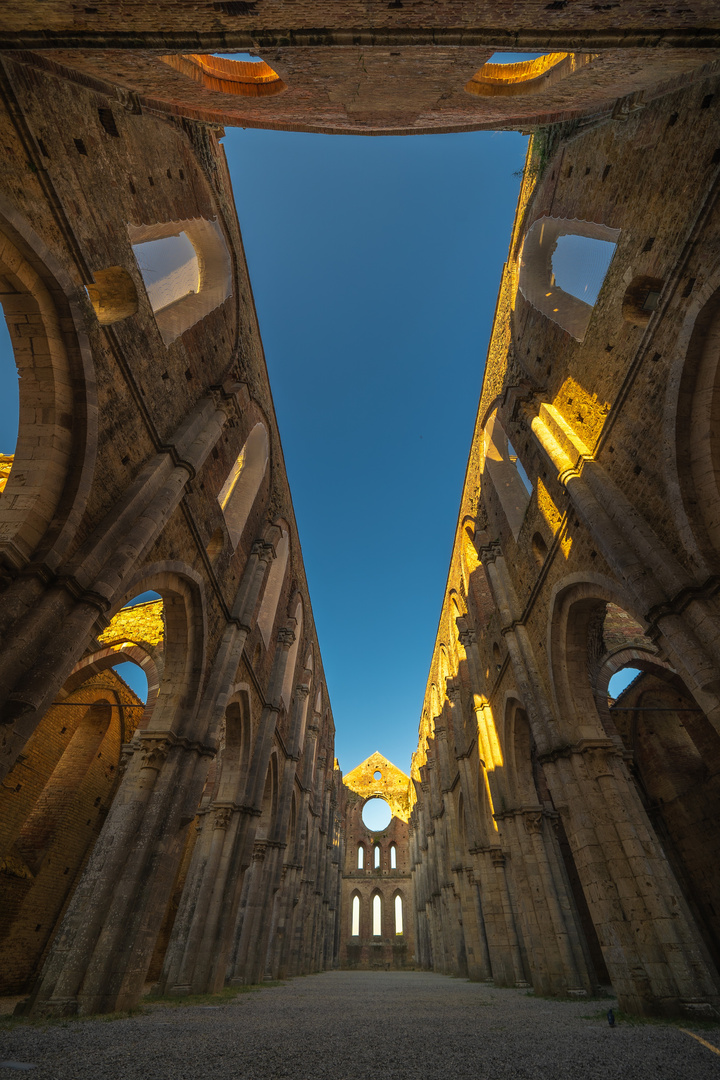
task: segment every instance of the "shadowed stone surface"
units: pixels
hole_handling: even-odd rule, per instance
[[[61,1080],[146,1078],[157,1080],[279,1080],[318,1080],[362,1080],[380,1075],[386,1080],[468,1078],[475,1080],[566,1080],[632,1077],[636,1080],[677,1080],[680,1076],[703,1080],[717,1076],[717,1057],[678,1028],[663,1024],[608,1026],[603,1014],[611,1001],[566,1002],[535,999],[518,990],[503,990],[427,973],[411,972],[331,972],[296,980],[277,988],[242,996],[222,1008],[150,1006],[146,1015],[113,1022],[81,1021],[45,1028],[17,1029],[5,1038],[6,1056],[37,1063],[36,1077]],[[699,1033],[713,1045],[720,1041],[720,1029]]]

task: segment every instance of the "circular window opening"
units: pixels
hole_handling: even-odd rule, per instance
[[[366,827],[371,831],[376,832],[381,831],[387,828],[392,818],[392,813],[388,804],[384,799],[377,797],[368,800],[364,806],[362,812],[362,820]]]
[[[375,770],[374,774],[373,775],[375,780],[378,780],[382,778],[382,774],[380,770]]]

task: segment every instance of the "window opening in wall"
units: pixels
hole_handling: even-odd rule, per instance
[[[360,899],[358,895],[354,895],[352,899],[351,928],[351,936],[356,937],[360,935]]]
[[[400,895],[396,895],[394,904],[395,910],[395,935],[403,935],[404,932],[403,927],[403,914],[402,899]]]
[[[610,678],[608,686],[608,696],[613,700],[617,699],[620,695],[634,680],[642,672],[638,669],[627,667],[617,672]]]
[[[140,666],[131,661],[127,661],[119,664],[113,665],[113,669],[133,691],[143,703],[147,703],[148,689],[148,681],[144,671]]]
[[[197,293],[199,286],[199,265],[196,251],[186,233],[181,233],[133,245],[133,251],[144,282],[153,312],[158,312],[192,294]]]
[[[162,61],[180,73],[201,84],[206,90],[229,95],[256,96],[276,95],[286,89],[286,85],[275,70],[260,57],[244,52],[227,54],[176,54],[160,57]]]
[[[532,495],[533,490],[533,486],[511,442],[508,440],[508,447],[509,459],[515,467],[527,491],[528,495]]]
[[[376,770],[373,775],[375,780],[378,780],[382,778],[382,774],[380,770]]]
[[[270,641],[274,624],[282,586],[284,581],[289,552],[289,535],[287,529],[281,526],[281,537],[277,545],[275,556],[271,563],[266,587],[263,596],[257,620],[257,624],[267,648]]]
[[[551,286],[557,286],[565,292],[593,306],[597,300],[617,245],[612,242],[581,235],[564,234],[558,237],[557,243],[551,259],[552,271]]]
[[[381,851],[380,846],[376,844],[374,847],[374,868],[376,869],[380,868],[381,864]]]
[[[390,849],[390,869],[397,869],[397,850],[395,844],[391,844]]]
[[[620,230],[593,222],[544,216],[532,223],[524,239],[520,258],[519,291],[529,303],[579,341],[583,340],[620,236]]]
[[[220,306],[232,295],[232,263],[224,234],[217,220],[196,218],[137,225],[128,224],[128,234],[164,344],[168,346],[187,330]]]
[[[380,894],[375,894],[373,898],[372,907],[372,935],[379,938],[382,934],[382,902]]]
[[[392,818],[392,813],[388,804],[382,797],[375,797],[367,801],[364,806],[362,812],[362,820],[366,827],[372,832],[378,832],[387,828]]]
[[[269,442],[266,429],[263,424],[257,423],[250,433],[227,478],[218,495],[218,501],[223,512],[233,548],[237,547],[266,470],[269,458]]]
[[[548,548],[547,544],[542,536],[539,532],[535,532],[532,538],[532,548],[533,554],[538,565],[542,565],[548,553]]]
[[[495,52],[486,63],[493,64],[510,64],[521,63],[534,60],[540,57],[549,54],[543,53],[529,53]]]
[[[218,58],[233,61],[238,61],[250,63],[264,63],[261,57],[245,52],[236,52],[238,53],[218,54],[210,54]]]
[[[357,851],[357,868],[360,870],[364,869],[364,849],[362,845],[359,845]]]
[[[0,318],[0,430],[3,436],[3,443],[0,447],[0,492],[4,490],[9,474],[16,445],[19,423],[19,375],[15,360],[14,350],[5,318]]]

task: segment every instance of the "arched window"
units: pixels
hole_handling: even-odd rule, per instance
[[[258,422],[250,433],[218,496],[218,500],[224,516],[233,547],[237,547],[267,468],[269,457],[269,444],[267,432],[263,424]]]
[[[484,432],[484,471],[491,479],[515,539],[518,537],[527,509],[532,491],[532,485],[497,416],[495,411],[486,424]]]
[[[379,844],[374,844],[374,868],[381,868],[381,850]]]
[[[403,935],[404,931],[403,928],[403,909],[402,898],[399,893],[395,897],[394,905],[395,921],[395,935]]]
[[[373,897],[372,906],[372,936],[377,937],[382,936],[382,900],[380,894],[376,893]]]
[[[289,537],[287,529],[281,526],[281,537],[277,545],[275,558],[271,564],[268,579],[257,620],[257,624],[267,648],[270,641],[275,620],[277,608],[284,580],[289,551]]]
[[[529,303],[581,342],[584,338],[592,312],[615,251],[620,231],[600,224],[583,221],[542,217],[530,227],[524,241],[520,261],[519,290]]]
[[[360,899],[359,895],[355,894],[352,899],[351,922],[351,936],[356,937],[360,936]]]
[[[298,599],[295,609],[294,615],[296,622],[295,631],[295,639],[290,648],[282,686],[281,696],[287,710],[289,710],[292,698],[295,679],[295,670],[298,650],[302,633],[303,621],[303,610],[302,601]]]
[[[396,846],[394,843],[390,845],[390,869],[397,869],[397,851]]]
[[[224,55],[202,54],[172,55],[161,57],[162,61],[200,84],[208,90],[226,94],[253,97],[271,96],[279,93],[286,89],[286,85],[277,73],[259,57],[251,57],[246,53]]]
[[[232,267],[230,257],[221,228],[217,222],[199,218],[184,221],[159,223],[155,225],[128,226],[130,240],[146,289],[149,301],[164,343],[168,345],[197,322],[223,303],[232,294]]]
[[[578,67],[588,61],[582,54],[554,53],[543,54],[523,53],[501,53],[494,53],[465,86],[465,92],[481,96],[512,96],[545,90],[548,86],[572,73]]]
[[[361,870],[364,869],[364,848],[362,844],[359,844],[357,851],[357,869]]]

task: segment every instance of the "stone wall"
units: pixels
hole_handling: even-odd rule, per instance
[[[17,796],[3,845],[16,918],[7,929],[6,989],[33,990],[27,1008],[54,1014],[110,1011],[135,1004],[149,977],[169,993],[218,989],[228,978],[257,982],[269,972],[321,970],[333,963],[339,874],[333,722],[229,178],[217,128],[144,111],[100,87],[7,55],[3,60],[2,161],[0,168],[0,292],[20,373],[20,434],[0,499],[1,775]],[[129,227],[149,237],[186,231],[196,242],[201,269],[197,294],[184,301],[179,335],[169,337],[145,290]],[[114,705],[99,702],[117,661],[140,664],[149,679],[148,704],[122,733]],[[63,776],[48,780],[61,749],[53,740],[72,715],[85,734],[61,757]],[[21,780],[34,746],[46,756],[29,785]],[[250,435],[264,429],[262,457],[249,461]],[[129,600],[149,589],[162,601],[128,610]],[[212,286],[211,277],[226,262],[230,269],[228,290]],[[88,765],[94,744],[106,729],[101,758]],[[99,701],[76,716],[71,702]],[[116,781],[122,742],[124,773]]]
[[[718,824],[715,779],[718,744],[718,490],[712,426],[717,344],[718,83],[712,78],[585,130],[565,126],[545,131],[532,143],[503,279],[412,774],[419,794],[410,823],[419,959],[424,967],[562,995],[587,995],[609,978],[624,1008],[650,1014],[712,1012],[718,1003],[715,855],[711,834]],[[569,295],[555,279],[553,259],[559,236],[597,236],[616,229],[616,247],[595,304],[585,305],[584,328],[564,323]],[[647,672],[614,707],[607,695],[611,675],[628,664]],[[522,286],[530,265],[545,281],[543,290]]]
[[[344,849],[339,963],[341,967],[384,970],[415,967],[412,889],[409,852],[410,779],[379,753],[375,753],[345,776],[343,783],[342,830]],[[365,805],[371,798],[380,798],[389,804],[392,816],[387,829],[372,831],[363,823],[362,813]],[[379,934],[373,915],[373,903],[376,896],[380,897],[380,921]],[[359,897],[359,925],[353,926],[353,900]],[[397,896],[402,906],[402,932],[398,932],[396,910]],[[359,867],[359,850],[362,850],[363,867]],[[393,847],[395,866],[391,866]]]

